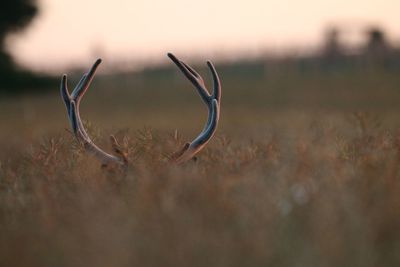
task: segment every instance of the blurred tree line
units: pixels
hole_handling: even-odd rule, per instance
[[[382,67],[388,69],[393,69],[397,71],[400,67],[400,47],[396,44],[391,43],[385,32],[385,30],[378,26],[374,25],[364,29],[363,34],[364,43],[357,46],[347,44],[342,37],[346,34],[346,28],[341,29],[338,27],[332,26],[326,31],[325,38],[325,42],[320,55],[323,62],[335,66],[352,66],[365,68],[368,67]]]
[[[6,49],[6,39],[9,34],[14,33],[18,33],[31,23],[33,19],[37,16],[39,11],[37,1],[35,0],[1,0],[0,9],[0,92],[5,93],[17,93],[23,91],[35,89],[43,89],[47,87],[52,83],[52,79],[48,77],[39,75],[27,70],[20,68],[14,61]]]
[[[391,45],[382,29],[378,27],[370,27],[366,32],[365,44],[355,49],[349,49],[342,39],[342,30],[332,25],[325,34],[325,42],[321,50],[305,56],[284,56],[279,58],[265,56],[250,60],[243,58],[235,62],[230,62],[222,66],[225,74],[230,74],[241,79],[248,77],[252,79],[256,76],[264,79],[266,73],[284,73],[288,70],[309,71],[347,71],[351,69],[362,69],[371,67],[382,67],[386,69],[398,71],[400,67],[400,48]],[[57,82],[58,78],[42,75],[25,70],[18,66],[8,52],[6,45],[7,37],[11,34],[20,32],[28,26],[39,13],[38,0],[1,0],[0,7],[0,93],[38,92],[53,87]],[[154,78],[160,78],[162,71],[148,69],[140,75]]]

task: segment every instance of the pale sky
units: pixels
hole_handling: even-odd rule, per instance
[[[179,55],[202,55],[210,57],[230,54],[233,58],[236,51],[245,51],[254,52],[262,50],[267,47],[279,51],[285,48],[297,46],[315,46],[320,42],[324,28],[332,22],[351,25],[350,32],[363,30],[364,25],[380,25],[386,29],[394,41],[400,43],[400,0],[235,0],[171,0],[167,1],[155,0],[39,0],[41,7],[41,14],[22,35],[9,39],[10,49],[21,64],[40,70],[57,70],[69,65],[77,65],[90,62],[96,57],[102,57],[106,60],[112,61],[148,58],[154,60],[164,59],[166,52],[172,51]]]

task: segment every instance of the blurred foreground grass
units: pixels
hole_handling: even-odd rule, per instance
[[[191,85],[176,72],[159,77],[105,76],[97,78],[82,103],[82,116],[87,122],[90,133],[103,148],[108,150],[107,135],[115,133],[130,153],[131,164],[127,177],[104,173],[97,162],[84,153],[69,133],[65,111],[55,84],[54,94],[0,100],[0,163],[0,266],[398,266],[400,262],[400,109],[400,74],[393,71],[371,70],[339,72],[306,72],[292,71],[243,77],[220,72],[223,82],[222,106],[220,127],[215,138],[195,161],[178,167],[167,163],[167,156],[199,132],[206,118],[206,111]]]

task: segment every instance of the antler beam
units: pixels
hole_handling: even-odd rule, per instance
[[[80,115],[80,111],[79,109],[81,100],[88,89],[93,79],[97,69],[101,62],[101,59],[97,59],[87,74],[85,73],[70,95],[67,85],[67,76],[65,73],[62,77],[61,85],[60,89],[62,98],[66,107],[68,118],[73,132],[76,138],[83,146],[86,151],[96,157],[101,163],[103,167],[115,167],[113,166],[123,167],[127,165],[127,156],[122,151],[114,136],[110,137],[113,149],[118,156],[115,156],[107,153],[101,149],[92,141],[84,127]]]
[[[214,66],[210,61],[207,61],[207,65],[211,73],[213,80],[213,91],[211,95],[206,87],[203,79],[192,67],[181,61],[171,53],[168,53],[168,57],[172,60],[186,77],[194,86],[201,98],[208,108],[208,119],[201,133],[190,143],[186,143],[182,149],[174,154],[171,159],[177,163],[182,163],[193,158],[199,151],[201,151],[210,140],[216,131],[219,119],[220,113],[221,85],[220,79]]]

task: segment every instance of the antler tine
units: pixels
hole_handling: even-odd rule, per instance
[[[62,77],[60,89],[62,98],[66,107],[69,121],[70,121],[71,127],[76,138],[83,146],[87,152],[95,156],[101,162],[103,167],[114,166],[125,167],[127,163],[126,157],[118,157],[107,153],[98,147],[91,139],[88,135],[84,127],[80,116],[79,107],[80,102],[83,96],[88,89],[98,67],[102,59],[98,59],[86,75],[85,73],[71,94],[69,92],[67,84],[67,75],[63,75]],[[113,146],[114,150],[117,150],[116,146],[118,142],[114,141]],[[118,150],[118,156],[123,154]]]
[[[216,70],[215,67],[211,61],[207,61],[207,65],[209,68],[212,75],[213,81],[213,98],[217,99],[218,103],[220,101],[221,93],[221,84],[220,79]]]
[[[70,113],[70,109],[71,97],[68,89],[67,82],[67,76],[65,73],[62,77],[60,89],[61,95],[64,102],[65,106],[67,110],[68,116]]]
[[[197,91],[202,99],[206,104],[209,104],[211,96],[205,86],[203,78],[192,68],[188,65],[177,58],[171,53],[167,53],[168,57],[173,61],[186,77],[195,87]]]
[[[213,64],[209,60],[207,63],[213,78],[213,92],[211,96],[208,91],[201,76],[192,68],[188,65],[176,58],[173,54],[169,53],[168,55],[171,59],[191,82],[194,85],[203,101],[207,105],[208,111],[208,116],[207,121],[203,129],[197,137],[191,143],[186,143],[182,149],[177,152],[172,156],[172,160],[178,163],[182,163],[192,158],[200,151],[201,151],[210,140],[216,131],[219,119],[220,113],[221,84],[218,74]]]
[[[88,73],[85,73],[71,94],[72,98],[74,98],[78,105],[79,105],[81,99],[88,89],[93,79],[98,67],[101,64],[102,60],[98,58],[91,68]]]

